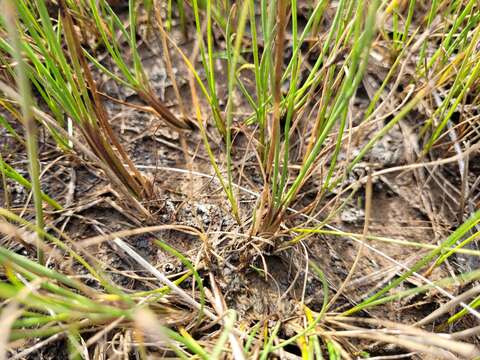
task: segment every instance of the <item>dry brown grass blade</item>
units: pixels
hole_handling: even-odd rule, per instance
[[[66,334],[64,333],[58,333],[42,341],[40,341],[20,352],[14,355],[9,357],[9,360],[21,360],[25,359],[29,355],[35,352],[36,352],[45,346],[62,338],[66,336]]]
[[[434,359],[458,360],[458,357],[450,352],[427,343],[423,343],[417,338],[407,336],[403,337],[392,335],[382,333],[378,331],[360,330],[345,331],[335,331],[321,335],[329,335],[338,338],[344,337],[379,341],[386,344],[394,344],[407,349],[426,354],[430,354],[436,358]],[[462,352],[468,355],[461,358],[470,359],[474,358],[470,356],[476,354],[463,351]]]
[[[175,93],[176,98],[184,119],[187,119],[187,114],[182,97],[181,97],[179,89],[174,72],[171,60],[166,31],[165,31],[162,20],[158,2],[155,1],[153,5],[156,23],[159,30],[162,47],[163,51],[168,75],[172,84],[173,89]]]
[[[449,336],[452,340],[456,340],[471,339],[474,337],[478,337],[480,333],[480,326],[476,326],[474,327],[465,329],[465,330],[460,331],[449,334]]]
[[[93,245],[97,245],[103,242],[111,240],[118,238],[126,237],[148,233],[152,233],[160,231],[169,230],[174,230],[183,232],[187,234],[200,236],[204,235],[199,231],[191,226],[173,225],[159,225],[153,226],[143,227],[115,232],[107,234],[103,234],[98,236],[91,237],[78,242],[78,246],[86,248]]]
[[[452,310],[459,304],[466,301],[470,298],[480,293],[480,286],[477,285],[471,289],[464,292],[453,299],[442,305],[440,307],[424,318],[416,323],[415,324],[416,326],[420,326],[428,324],[432,322],[439,317],[448,312]]]
[[[8,349],[7,345],[10,334],[10,331],[15,320],[20,316],[22,312],[19,308],[17,301],[11,301],[2,311],[0,315],[0,322],[2,327],[2,331],[0,331],[0,360],[5,360],[9,358],[8,353]]]
[[[226,304],[225,300],[219,289],[214,276],[212,272],[209,272],[209,276],[213,294],[206,288],[206,294],[207,298],[211,298],[210,301],[213,307],[219,316],[222,317],[224,316],[228,308]],[[240,342],[236,335],[230,332],[228,336],[232,349],[232,355],[235,360],[245,360],[245,356]]]
[[[325,116],[325,112],[327,108],[325,105],[326,101],[328,87],[324,86],[322,90],[321,97],[318,103],[318,109],[325,109],[325,111],[318,111],[314,124],[315,124],[312,130],[309,138],[308,143],[304,152],[303,161],[304,162],[306,161],[313,148],[316,138],[319,132],[320,127],[322,124],[323,117]],[[333,70],[332,67],[328,67],[327,72],[324,79],[328,79],[331,75],[330,75]],[[320,72],[324,72],[325,68],[321,68]]]
[[[158,343],[168,343],[169,341],[168,337],[159,330],[160,320],[153,312],[146,308],[141,308],[134,314],[134,321],[135,327],[136,332],[135,337],[140,338],[142,343],[146,340],[151,341]]]
[[[335,324],[343,327],[348,330],[325,332],[331,336],[340,337],[356,337],[368,339],[372,339],[388,343],[397,344],[412,350],[430,353],[441,358],[452,359],[457,359],[457,356],[467,359],[473,359],[480,356],[480,351],[476,345],[458,341],[452,338],[450,334],[438,334],[429,332],[410,325],[403,324],[385,320],[371,318],[339,317],[326,318]],[[379,329],[363,328],[352,325],[352,323],[362,323],[372,326],[383,327]],[[456,354],[455,357],[452,353]]]
[[[364,226],[361,241],[359,244],[358,251],[353,263],[347,276],[335,294],[331,299],[328,304],[327,308],[334,304],[346,287],[355,273],[355,271],[362,256],[365,245],[366,237],[368,233],[372,204],[372,180],[370,168],[366,186],[365,199],[365,209]]]
[[[176,130],[193,130],[193,125],[187,119],[184,121],[179,120],[157,97],[149,88],[145,90],[137,90],[138,96],[153,108],[166,122]]]
[[[85,80],[81,79],[77,79],[78,82],[85,81],[93,101],[91,105],[89,100],[85,102],[88,110],[93,110],[100,127],[100,129],[86,119],[83,121],[84,133],[90,144],[96,151],[97,155],[105,161],[108,166],[110,166],[119,177],[122,182],[126,184],[135,195],[139,198],[152,196],[152,186],[138,171],[114,133],[109,123],[107,113],[103,106],[99,93],[97,92],[96,85],[85,58],[78,38],[74,29],[74,22],[63,0],[61,2],[61,16],[64,27],[64,31],[71,61],[79,67]],[[123,160],[128,166],[133,175],[128,172],[123,165],[122,162],[110,148],[110,142],[115,147]],[[92,104],[93,109],[89,109]]]
[[[285,32],[287,12],[287,0],[280,0],[277,6],[277,20],[278,24],[275,48],[275,74],[273,92],[273,111],[270,123],[270,146],[268,150],[268,154],[267,161],[265,165],[267,177],[271,178],[272,167],[274,162],[274,158],[276,147],[280,139],[280,125],[281,109],[280,111],[281,103],[281,83],[285,41]]]

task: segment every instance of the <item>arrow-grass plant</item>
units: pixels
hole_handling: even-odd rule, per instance
[[[257,25],[256,4],[252,1],[245,1],[231,11],[225,30],[227,47],[228,85],[228,99],[225,111],[226,131],[219,127],[219,132],[224,134],[227,177],[227,191],[232,193],[231,186],[233,167],[232,161],[233,101],[237,90],[247,97],[254,113],[244,121],[258,126],[257,140],[260,144],[258,148],[264,175],[264,189],[254,222],[253,232],[275,232],[283,217],[285,210],[295,199],[297,194],[319,161],[319,155],[336,126],[340,126],[340,131],[337,135],[337,154],[340,148],[349,103],[361,81],[367,65],[369,50],[376,32],[375,21],[380,4],[379,0],[368,3],[340,0],[336,13],[318,58],[305,80],[301,81],[299,76],[303,63],[300,49],[304,44],[314,24],[318,24],[324,14],[325,3],[321,1],[316,5],[302,33],[298,30],[296,1],[261,1],[259,9],[261,23]],[[289,171],[292,132],[296,127],[314,125],[299,171]],[[214,80],[212,63],[215,57],[212,46],[203,47],[203,38],[199,38],[202,60],[207,77],[208,90],[207,97],[213,113],[218,112],[217,101],[210,95],[214,89],[211,84]],[[316,119],[308,119],[306,124],[299,124],[306,105],[321,84],[324,90],[323,99]],[[292,45],[292,56],[287,66],[283,67],[286,25],[291,23]],[[239,75],[239,70],[251,69],[255,79],[255,89],[249,91]],[[335,59],[340,51],[346,50],[344,70],[336,68]],[[254,63],[248,63],[241,49],[247,44],[251,44],[250,53]],[[207,10],[206,17],[207,29],[207,45],[211,42],[211,18]],[[289,82],[288,90],[283,95],[282,85],[288,78]],[[196,14],[197,29],[201,29],[202,21]],[[236,201],[229,196],[233,208],[238,208]],[[330,167],[332,173],[336,162],[334,157]],[[248,24],[249,32],[244,34],[243,29]],[[262,34],[262,45],[257,34]],[[248,18],[243,15],[248,10]],[[203,35],[197,30],[197,36]],[[368,9],[365,17],[363,11]],[[234,38],[235,45],[231,44]]]
[[[129,0],[129,7],[128,28],[123,22],[105,0],[88,0],[88,11],[94,21],[95,27],[100,36],[100,40],[107,50],[110,58],[116,66],[121,75],[117,75],[113,70],[109,69],[87,51],[85,53],[89,60],[94,64],[102,71],[120,84],[134,90],[142,100],[146,102],[156,113],[160,117],[169,125],[178,130],[191,129],[191,122],[187,119],[181,119],[172,113],[169,109],[159,98],[152,88],[147,75],[144,70],[138,49],[137,24],[137,2],[134,0]],[[122,40],[128,44],[131,60],[127,60],[127,54],[124,54],[122,48]],[[86,22],[79,22],[78,25],[85,28],[86,32],[91,24]]]
[[[135,198],[134,203],[139,205],[138,201],[151,196],[152,187],[148,180],[137,170],[120,143],[110,125],[107,113],[97,91],[95,82],[81,48],[71,15],[63,3],[58,19],[52,20],[44,0],[37,1],[21,0],[16,3],[19,19],[16,25],[19,33],[22,34],[21,47],[25,62],[24,72],[60,125],[65,128],[67,124],[65,118],[74,123],[86,140],[90,148],[103,164],[111,170],[108,174],[128,198]],[[7,61],[5,56],[15,57],[15,50],[6,37],[0,37],[0,49],[5,53],[1,60],[8,65],[7,69],[13,76],[16,63]],[[69,141],[48,124],[44,124],[58,141],[59,145],[68,151]],[[141,212],[147,214],[146,210],[140,207]]]
[[[371,45],[377,37],[386,37],[393,45],[392,51],[397,54],[391,69],[372,99],[364,115],[364,122],[375,121],[375,109],[385,104],[379,103],[380,95],[403,61],[408,61],[412,52],[420,48],[420,57],[418,71],[418,83],[412,97],[385,127],[381,128],[347,165],[347,173],[351,171],[385,135],[435,91],[442,90],[446,95],[441,104],[424,124],[425,145],[423,152],[427,153],[444,132],[449,121],[479,78],[478,45],[479,23],[478,6],[472,1],[448,3],[438,1],[432,4],[430,15],[414,29],[412,24],[413,10],[417,3],[413,0],[408,3],[407,17],[400,26],[396,2],[371,2],[340,0],[330,24],[319,44],[318,57],[309,70],[305,71],[305,61],[302,53],[308,38],[315,38],[317,26],[325,16],[326,1],[318,1],[312,10],[302,31],[298,29],[297,1],[246,1],[238,3],[232,10],[224,29],[218,22],[212,23],[211,10],[205,10],[203,18],[196,1],[192,2],[202,63],[207,83],[200,86],[214,114],[218,114],[218,101],[215,94],[215,77],[213,63],[217,56],[211,45],[213,26],[225,34],[228,72],[228,97],[224,113],[226,129],[216,119],[222,116],[213,115],[219,133],[224,134],[227,179],[225,187],[233,209],[239,208],[230,183],[234,169],[232,161],[232,131],[236,131],[232,121],[232,106],[235,93],[243,95],[254,113],[236,122],[257,126],[255,132],[264,180],[264,191],[255,216],[254,232],[275,232],[287,208],[295,201],[302,187],[325,158],[320,154],[328,154],[329,165],[322,182],[321,192],[325,193],[339,184],[346,175],[337,164],[337,157],[344,146],[350,102],[361,84],[369,61]],[[447,23],[440,47],[429,57],[424,44],[430,42],[428,32],[433,32],[432,17],[438,7],[446,11],[441,15],[455,20]],[[301,156],[303,160],[295,170],[290,170],[293,132],[309,133]],[[291,35],[291,56],[284,65],[285,32]],[[254,80],[255,88],[245,84],[240,73],[251,70]],[[393,25],[392,40],[383,27],[390,17]],[[245,19],[240,16],[246,6],[249,10],[246,33],[242,31]],[[426,33],[423,43],[414,42],[422,31]],[[325,153],[326,148],[332,144],[333,138],[334,151]],[[232,38],[241,45],[240,50],[233,46]],[[196,72],[193,76],[200,82],[200,78]],[[206,33],[201,33],[205,23]],[[312,103],[316,109],[309,111]],[[315,99],[318,91],[321,99]]]

